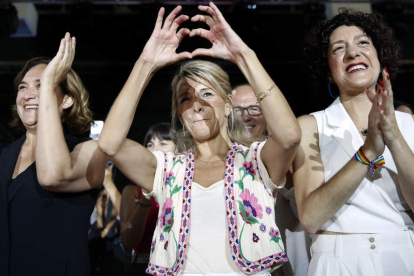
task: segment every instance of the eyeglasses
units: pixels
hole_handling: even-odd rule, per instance
[[[250,116],[258,116],[262,114],[262,110],[261,110],[260,106],[249,106],[247,107],[236,107],[235,106],[234,111],[238,116],[242,116],[245,110],[247,110],[247,111]]]

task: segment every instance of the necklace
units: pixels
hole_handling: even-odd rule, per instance
[[[225,160],[224,156],[223,158],[220,158],[216,160],[211,161],[207,161],[200,159],[196,159],[203,162],[206,163],[210,164],[213,163],[221,161],[224,161]]]

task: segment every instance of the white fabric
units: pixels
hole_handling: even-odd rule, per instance
[[[367,168],[367,174],[356,191],[331,219],[326,222],[321,229],[334,232],[351,233],[383,233],[408,230],[414,228],[413,215],[400,190],[398,183],[397,170],[387,146],[384,153],[385,165],[378,168],[373,178]],[[334,175],[352,158],[355,153],[364,143],[358,131],[338,98],[325,110],[310,114],[316,118],[319,135],[319,146],[326,182]],[[414,149],[414,123],[411,115],[396,111],[396,116],[399,127],[405,139],[412,150]]]
[[[312,259],[309,268],[309,275],[322,276],[330,275],[353,276],[410,276],[414,275],[414,253],[413,232],[411,230],[385,234],[363,234],[341,235],[314,235],[311,249]]]

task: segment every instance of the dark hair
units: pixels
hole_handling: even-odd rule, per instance
[[[151,140],[154,136],[160,139],[161,140],[174,140],[174,136],[176,135],[176,131],[172,128],[170,123],[162,122],[164,123],[159,123],[154,125],[149,128],[145,136],[143,146],[146,147],[147,145]]]
[[[62,93],[73,97],[73,105],[69,108],[64,110],[61,120],[65,128],[70,134],[77,135],[82,134],[88,131],[93,123],[91,110],[89,108],[89,93],[86,91],[80,78],[73,69],[70,69],[65,79],[60,84],[60,88]],[[15,94],[18,92],[18,87],[28,71],[37,66],[42,64],[46,65],[52,60],[47,57],[38,57],[28,60],[23,69],[19,72],[14,81]],[[24,131],[24,127],[17,112],[17,107],[13,104],[12,109],[13,120],[9,123],[11,127],[15,127]]]
[[[394,109],[397,109],[398,107],[403,105],[411,109],[411,110],[414,114],[414,109],[412,105],[410,103],[403,101],[395,99],[394,98],[393,104],[394,102]]]
[[[382,68],[387,67],[389,74],[391,78],[395,77],[401,58],[401,46],[395,38],[393,31],[383,20],[381,15],[377,14],[370,14],[345,8],[339,8],[339,14],[330,20],[326,20],[322,21],[310,31],[305,39],[304,54],[306,60],[312,76],[316,82],[317,88],[325,87],[330,76],[330,71],[327,58],[327,50],[329,46],[329,40],[330,36],[334,30],[341,26],[355,26],[361,28],[371,40],[377,51],[379,61]]]

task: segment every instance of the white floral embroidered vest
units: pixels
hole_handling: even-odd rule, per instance
[[[224,186],[225,192],[227,229],[222,231],[228,231],[230,251],[233,259],[242,273],[253,274],[269,267],[276,266],[288,261],[280,235],[274,219],[274,197],[277,188],[271,181],[263,164],[260,160],[260,152],[264,143],[253,143],[249,149],[237,143],[233,144],[227,155]],[[157,170],[154,182],[154,195],[161,206],[152,242],[150,262],[146,272],[153,275],[178,275],[183,267],[185,260],[188,238],[191,233],[190,227],[191,193],[191,187],[194,174],[194,155],[192,151],[188,151],[186,155],[175,155],[159,152],[153,152],[157,159]]]

